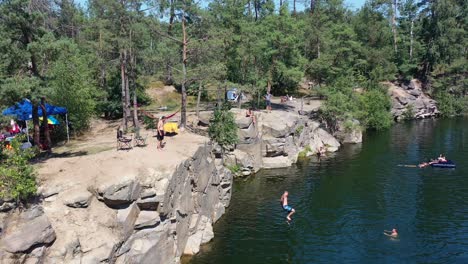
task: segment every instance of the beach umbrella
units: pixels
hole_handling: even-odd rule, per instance
[[[57,125],[61,123],[56,119],[56,118],[52,116],[48,116],[48,124],[53,125]],[[44,119],[41,117],[39,117],[39,120],[41,121]]]

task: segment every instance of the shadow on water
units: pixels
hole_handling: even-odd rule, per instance
[[[210,263],[351,263],[468,263],[468,169],[468,124],[466,119],[426,120],[397,124],[392,129],[378,133],[370,132],[365,135],[363,144],[344,146],[339,152],[319,161],[315,159],[297,164],[291,168],[261,171],[257,176],[235,181],[231,206],[215,226],[215,237],[213,241],[202,247],[202,253],[185,262],[193,264]],[[456,169],[415,168],[399,167],[398,164],[417,164],[421,161],[436,156],[443,152],[458,164]],[[280,208],[279,198],[284,190],[290,191],[290,203],[297,211],[290,226],[285,222],[285,212]],[[392,240],[382,234],[383,230],[397,227],[401,237],[397,240]]]

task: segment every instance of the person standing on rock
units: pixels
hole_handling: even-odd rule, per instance
[[[283,209],[288,212],[288,215],[286,217],[288,221],[292,221],[291,216],[295,213],[295,209],[288,205],[288,191],[285,191],[281,197],[281,201]]]
[[[157,147],[158,150],[162,150],[163,147],[164,131],[165,116],[162,116],[159,120],[157,126],[157,138],[158,142]]]
[[[272,109],[271,106],[271,100],[272,96],[270,92],[271,91],[267,91],[267,94],[265,95],[266,105],[266,110],[270,112],[270,114]]]

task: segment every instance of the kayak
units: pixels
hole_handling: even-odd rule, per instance
[[[456,168],[456,164],[454,163],[450,160],[446,161],[448,162],[443,162],[435,163],[431,164],[432,167],[445,168]]]

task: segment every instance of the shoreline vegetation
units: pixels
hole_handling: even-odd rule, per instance
[[[173,228],[183,228],[182,240],[188,240],[186,247],[179,247],[175,255],[193,254],[212,237],[212,226],[229,204],[232,174],[247,176],[261,169],[289,166],[297,160],[314,154],[322,147],[335,152],[341,143],[361,142],[363,130],[387,130],[395,121],[438,116],[447,117],[468,114],[466,16],[468,4],[457,1],[424,1],[420,0],[386,1],[369,0],[359,10],[349,10],[342,1],[311,1],[305,4],[268,1],[212,1],[200,3],[189,0],[163,1],[124,0],[120,2],[89,0],[85,8],[70,0],[50,1],[12,0],[0,2],[0,54],[0,107],[4,109],[24,99],[31,100],[30,138],[10,139],[9,124],[16,116],[1,116],[2,148],[0,166],[0,212],[10,212],[11,216],[1,213],[0,254],[7,247],[4,259],[53,257],[61,260],[78,258],[73,248],[62,255],[48,248],[68,243],[76,245],[65,228],[56,228],[54,220],[65,216],[50,211],[101,204],[97,207],[117,217],[98,224],[108,227],[119,224],[126,231],[99,245],[88,245],[95,253],[78,255],[111,262],[122,256],[140,260],[155,257],[123,247],[123,242],[137,243],[141,220],[165,234],[153,238],[152,243],[166,236],[176,242],[176,237],[164,232]],[[122,162],[132,168],[130,180],[111,184],[112,188],[123,188],[126,197],[90,182],[77,182],[79,187],[72,198],[60,195],[71,186],[54,186],[50,179],[69,170],[78,159],[88,160],[93,155],[116,159],[123,158],[113,153],[116,127],[142,141],[142,133],[150,134],[155,125],[153,118],[173,113],[183,136],[203,141],[211,139],[213,150],[206,146],[195,152],[206,164],[190,163],[201,171],[205,164],[211,171],[211,177],[205,178],[198,172],[174,168],[187,158],[175,152],[170,174],[162,161],[144,165],[136,157],[144,152],[149,157],[155,154],[144,150]],[[195,184],[183,178],[192,173],[207,188],[214,186],[208,199],[205,193],[188,198],[181,195],[172,209],[157,206],[174,202],[165,195]],[[14,233],[27,221],[37,221],[43,229],[42,240],[19,244],[9,243],[28,234]],[[50,131],[45,107],[46,103],[63,106],[68,110],[68,116],[57,116],[57,124]],[[271,103],[264,97],[271,93],[275,99],[272,113],[260,112]],[[96,165],[103,175],[121,173],[109,167]],[[141,201],[150,198],[151,209],[159,213],[149,215]],[[236,91],[242,100],[227,102],[227,93]],[[177,137],[166,139],[179,151],[184,152]],[[164,170],[163,177],[156,172],[141,172],[143,166],[153,167],[154,171]],[[160,258],[173,257],[166,248],[161,248]],[[69,128],[72,136],[71,145],[65,144]],[[59,167],[44,172],[42,164]],[[141,174],[150,182],[139,181],[134,177]],[[202,208],[211,214],[194,213]],[[183,206],[188,214],[177,214]],[[61,158],[68,160],[70,164],[57,162]],[[76,168],[78,178],[85,172]],[[26,129],[24,120],[15,120]],[[79,213],[74,220],[86,219]],[[37,114],[43,108],[42,122]],[[245,114],[245,109],[252,109],[253,114]]]

